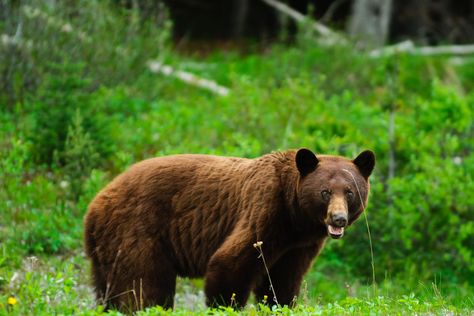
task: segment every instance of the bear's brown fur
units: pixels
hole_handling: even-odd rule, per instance
[[[231,300],[241,306],[245,304],[252,290],[260,301],[264,295],[272,298],[263,264],[252,244],[260,240],[278,301],[282,305],[289,304],[298,293],[303,276],[323,246],[328,235],[337,238],[341,237],[345,226],[350,225],[362,212],[367,201],[369,190],[368,178],[373,170],[375,158],[372,152],[366,150],[353,160],[337,156],[315,155],[308,149],[269,154],[255,159],[247,159],[202,155],[178,155],[149,159],[136,164],[116,178],[99,193],[90,205],[85,218],[85,245],[87,255],[91,258],[93,275],[97,298],[108,306],[127,311],[154,305],[173,307],[176,277],[205,277],[205,291],[208,305],[231,304]]]

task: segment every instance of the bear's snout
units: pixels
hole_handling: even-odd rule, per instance
[[[344,227],[346,226],[348,221],[347,217],[345,213],[337,213],[332,215],[331,220],[334,225],[340,227]]]
[[[335,239],[341,238],[344,234],[344,229],[348,223],[348,217],[347,204],[344,198],[340,195],[336,195],[336,196],[332,198],[329,204],[328,209],[328,215],[325,222],[327,226],[329,236]]]

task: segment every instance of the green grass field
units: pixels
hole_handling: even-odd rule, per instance
[[[22,14],[24,23],[24,40],[45,45],[0,46],[0,218],[0,315],[97,315],[103,313],[102,307],[95,304],[89,273],[90,268],[83,251],[83,218],[89,202],[106,183],[133,163],[149,157],[180,153],[202,153],[244,157],[256,157],[269,152],[291,148],[308,147],[319,153],[353,156],[364,149],[372,149],[377,154],[377,167],[371,179],[371,196],[367,212],[374,252],[373,270],[366,224],[362,219],[349,229],[342,240],[330,240],[307,276],[296,307],[271,310],[253,301],[242,312],[226,308],[210,311],[205,308],[201,280],[179,280],[175,311],[164,311],[157,307],[138,313],[145,315],[168,314],[186,315],[194,314],[377,315],[474,315],[474,142],[474,58],[465,56],[462,64],[452,62],[450,56],[420,57],[403,54],[375,59],[351,46],[319,47],[307,31],[291,46],[275,43],[270,47],[246,48],[251,52],[217,51],[204,56],[191,53],[177,53],[169,43],[169,24],[157,29],[138,22],[133,12],[116,12],[106,2],[82,1],[80,11],[69,20],[75,32],[62,32],[59,27],[70,9],[59,4],[53,9],[42,2],[24,1]],[[229,88],[230,94],[224,97],[182,82],[176,78],[150,72],[146,63],[152,59],[215,81]],[[0,30],[14,32],[15,21],[0,21]]]
[[[209,315],[210,313],[218,315],[273,315],[277,313],[285,315],[405,315],[409,314],[426,315],[473,315],[473,305],[472,296],[465,292],[463,297],[445,296],[435,284],[418,285],[413,292],[400,293],[402,287],[387,281],[381,283],[375,290],[370,286],[360,286],[354,278],[345,280],[332,280],[330,276],[322,276],[317,285],[308,280],[304,285],[296,307],[292,308],[284,307],[271,309],[267,306],[252,301],[244,310],[235,310],[228,308],[210,310],[205,308],[201,280],[178,280],[175,309],[166,311],[157,306],[140,312],[139,315]],[[0,315],[51,315],[55,314],[66,315],[99,315],[104,314],[102,307],[95,304],[88,274],[89,265],[81,248],[64,254],[51,256],[28,256],[23,258],[20,267],[6,267],[3,262],[3,271],[7,271],[2,278],[2,291],[0,307]],[[312,271],[307,279],[315,278]],[[107,314],[118,315],[118,312],[111,311]],[[335,293],[332,298],[326,292]],[[317,264],[314,270],[318,271]]]

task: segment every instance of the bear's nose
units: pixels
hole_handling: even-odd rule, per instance
[[[347,216],[343,213],[337,213],[333,215],[332,216],[332,221],[336,226],[341,227],[345,227],[347,223]]]

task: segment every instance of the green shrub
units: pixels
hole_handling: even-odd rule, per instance
[[[2,8],[5,12],[1,21],[2,36],[8,36],[8,44],[0,43],[0,102],[5,103],[10,110],[19,102],[24,102],[31,93],[35,94],[50,72],[50,65],[81,63],[95,86],[114,85],[120,82],[134,83],[144,72],[148,61],[167,54],[171,26],[166,9],[161,7],[159,16],[149,17],[145,14],[141,16],[137,6],[124,7],[115,1],[83,0],[51,3],[47,1],[25,0],[20,2],[9,0],[2,2]]]
[[[92,97],[88,80],[83,79],[84,70],[81,64],[66,64],[52,66],[55,71],[48,76],[36,100],[31,100],[27,106],[35,123],[31,131],[32,155],[37,163],[51,165],[56,162],[60,167],[70,163],[72,146],[78,146],[78,137],[87,138],[88,154],[93,152],[106,162],[112,152],[112,141],[109,135],[108,126],[106,118],[100,114],[100,108],[95,107],[92,102]],[[99,159],[91,157],[88,162],[91,168],[101,165]],[[68,130],[70,135],[68,144]],[[84,135],[76,135],[80,132]],[[75,122],[78,118],[80,122]]]
[[[84,129],[82,117],[78,109],[68,129],[63,156],[64,162],[64,172],[69,181],[70,187],[70,192],[74,200],[78,199],[82,191],[82,184],[89,175],[93,167],[100,165],[100,156],[96,151],[95,144],[89,134]]]
[[[52,216],[38,216],[37,215],[29,217],[32,222],[28,230],[22,231],[21,237],[22,245],[27,254],[55,254],[66,249],[64,246],[61,236],[61,232],[58,228],[57,224]]]

